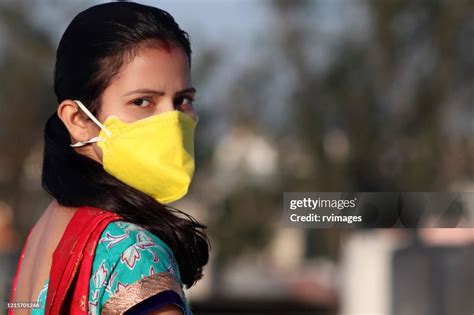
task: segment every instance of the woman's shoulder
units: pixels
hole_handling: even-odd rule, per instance
[[[133,292],[139,292],[142,299],[145,290],[148,295],[156,294],[162,291],[174,292],[176,300],[186,301],[183,289],[183,284],[180,279],[179,267],[171,249],[161,238],[137,224],[125,221],[113,221],[106,226],[98,241],[94,258],[90,284],[90,307],[97,310],[107,305],[115,305],[115,300],[122,301],[125,295],[129,299]],[[136,297],[134,303],[138,302],[139,297]]]
[[[96,252],[96,258],[101,257],[113,264],[122,264],[132,271],[138,267],[142,268],[145,266],[151,268],[150,272],[166,271],[171,273],[180,280],[178,265],[171,249],[161,238],[144,228],[134,223],[123,221],[114,221],[109,223],[103,231],[97,245]]]
[[[157,246],[170,256],[173,254],[170,248],[161,238],[139,225],[125,221],[113,221],[106,226],[101,235],[98,245],[103,245],[105,250],[110,253],[119,251],[126,248],[137,244],[142,247],[152,247]]]

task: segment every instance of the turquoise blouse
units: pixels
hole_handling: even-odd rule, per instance
[[[150,299],[155,299],[154,305],[174,304],[181,308],[184,315],[191,315],[192,313],[187,302],[180,276],[178,265],[171,250],[162,240],[152,233],[138,225],[123,221],[115,221],[108,224],[102,233],[96,249],[90,281],[89,300],[89,314],[101,314],[102,309],[117,310],[119,306],[123,309],[136,305],[143,300],[147,300],[150,306]],[[44,307],[46,300],[49,278],[41,290],[37,300],[42,307],[37,309],[32,309],[32,315],[44,314]]]

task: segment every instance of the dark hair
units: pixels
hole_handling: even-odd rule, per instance
[[[45,144],[42,177],[42,184],[45,190],[62,205],[74,207],[91,206],[114,212],[122,216],[125,220],[142,226],[162,239],[172,250],[178,263],[182,282],[189,288],[202,277],[202,268],[209,260],[209,241],[204,231],[206,227],[198,222],[192,217],[172,207],[161,204],[151,197],[123,183],[106,172],[100,163],[78,153],[70,147],[70,136],[64,124],[55,112],[45,126]],[[134,55],[139,48],[150,43],[165,44],[178,44],[184,49],[190,62],[191,56],[190,42],[187,33],[181,30],[170,14],[157,8],[129,2],[116,2],[93,6],[77,15],[72,21],[61,38],[57,52],[54,81],[54,89],[59,103],[66,99],[77,99],[82,101],[94,115],[100,109],[101,99],[104,90],[126,61]]]

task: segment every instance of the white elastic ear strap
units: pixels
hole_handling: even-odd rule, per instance
[[[74,101],[84,112],[89,118],[103,130],[107,133],[108,136],[111,136],[111,132],[102,124],[98,121],[82,103],[82,102],[78,100],[74,100]]]
[[[78,100],[74,100],[74,101],[85,114],[109,136],[113,135],[112,134],[105,126],[98,121],[82,103],[82,102]],[[104,140],[102,137],[95,137],[85,141],[79,141],[73,144],[70,144],[71,147],[80,147],[86,144]]]
[[[70,144],[71,147],[80,147],[85,145],[91,143],[97,142],[103,140],[103,138],[101,137],[94,137],[90,139],[85,141],[79,141],[73,144]]]

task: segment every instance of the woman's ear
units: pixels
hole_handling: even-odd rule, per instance
[[[59,117],[63,122],[71,135],[71,139],[73,143],[79,141],[85,141],[97,135],[97,131],[92,128],[88,117],[84,114],[75,102],[71,100],[65,100],[60,103],[58,108],[57,113]]]
[[[100,130],[78,106],[73,100],[65,100],[60,103],[57,111],[58,117],[62,120],[69,132],[71,139],[71,143],[75,143],[81,141],[86,141],[97,136]],[[99,147],[94,143],[91,145],[87,145],[73,149],[78,153],[84,155],[100,163],[102,158],[101,151]]]

